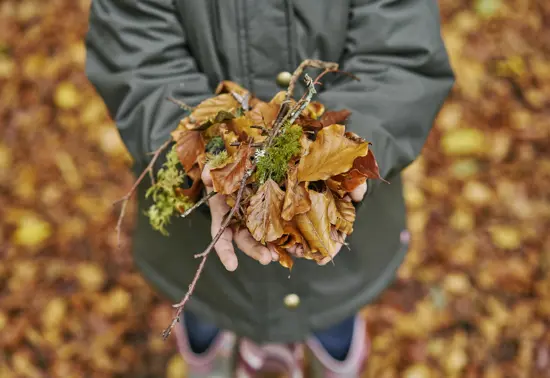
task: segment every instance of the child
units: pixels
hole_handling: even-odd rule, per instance
[[[325,77],[316,99],[331,110],[350,109],[352,113],[346,127],[371,142],[382,177],[392,183],[368,182],[368,190],[358,206],[354,232],[348,241],[352,251],[343,250],[334,259],[334,264],[319,266],[305,259],[296,260],[290,280],[286,269],[271,261],[265,249],[249,240],[248,235],[229,235],[215,247],[220,258],[210,257],[176,333],[180,350],[189,364],[191,377],[233,376],[234,356],[238,375],[244,377],[277,366],[293,377],[301,377],[302,351],[312,355],[314,377],[360,377],[368,348],[364,321],[354,314],[380,294],[391,282],[406,253],[408,242],[400,172],[418,156],[437,114],[455,81],[441,36],[437,0],[236,0],[232,1],[178,0],[92,0],[87,38],[87,75],[105,102],[135,163],[135,173],[143,171],[152,152],[165,142],[184,114],[165,98],[173,97],[193,106],[212,95],[220,80],[230,80],[242,85],[265,102],[289,83],[290,73],[307,58],[338,62],[341,69],[360,77],[360,81],[335,75]],[[176,302],[184,295],[199,263],[192,255],[204,250],[217,226],[215,222],[220,211],[215,202],[186,219],[174,220],[168,229],[171,237],[165,237],[152,229],[143,213],[148,204],[144,197],[147,182],[137,190],[140,209],[134,239],[134,260],[146,279],[160,292]],[[231,237],[239,247],[234,255]]]

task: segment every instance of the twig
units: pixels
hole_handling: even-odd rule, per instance
[[[177,105],[181,108],[189,112],[193,112],[193,108],[183,102],[172,97],[167,97],[166,99],[171,102]]]
[[[289,101],[293,97],[293,93],[296,85],[296,83],[306,67],[318,68],[326,70],[317,78],[319,79],[327,73],[330,72],[337,71],[339,66],[338,63],[321,61],[322,60],[307,59],[302,62],[294,72],[291,78],[287,91],[286,95],[285,100]]]
[[[162,152],[170,145],[172,139],[169,139],[160,147],[155,151],[153,156],[147,167],[143,171],[138,178],[128,193],[123,197],[114,203],[115,205],[122,202],[122,205],[116,227],[117,237],[117,248],[120,248],[121,242],[121,230],[122,222],[124,218],[129,200],[141,182],[147,174],[152,172],[154,165]]]
[[[216,235],[211,242],[203,252],[194,256],[196,258],[202,258],[201,262],[198,267],[194,277],[188,288],[187,292],[183,298],[179,303],[173,305],[173,307],[177,309],[176,313],[169,327],[164,330],[162,335],[164,340],[170,335],[173,328],[179,320],[180,315],[183,311],[185,305],[188,301],[195,288],[197,282],[203,270],[208,257],[214,248],[215,245],[229,224],[240,205],[246,182],[255,170],[255,166],[252,166],[252,168],[246,171],[241,181],[241,185],[239,189],[235,203]]]
[[[181,215],[182,219],[186,217],[199,207],[202,205],[215,195],[217,193],[214,191],[212,191],[196,203],[190,208],[183,213]]]

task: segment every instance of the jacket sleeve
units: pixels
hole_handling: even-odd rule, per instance
[[[174,129],[184,114],[180,108],[165,99],[171,96],[193,106],[213,93],[206,76],[198,70],[197,65],[188,48],[183,28],[178,18],[176,10],[172,0],[92,0],[89,18],[89,27],[85,40],[87,53],[86,66],[86,75],[104,101],[120,133],[122,139],[136,164],[143,165],[149,160],[148,153],[156,149],[169,138],[170,131]]]
[[[431,129],[435,118],[454,83],[454,76],[440,32],[440,18],[437,0],[354,0],[352,4],[343,59],[340,63],[340,69],[355,74],[361,81],[355,81],[346,76],[338,76],[317,98],[329,108],[335,109],[346,108],[353,111],[348,123],[348,128],[371,142],[373,151],[379,164],[381,176],[389,180],[417,158]],[[369,192],[378,185],[380,180],[369,182]]]

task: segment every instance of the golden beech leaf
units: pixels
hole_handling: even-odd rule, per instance
[[[318,252],[325,256],[330,256],[336,248],[336,243],[331,236],[331,224],[329,216],[329,212],[330,198],[327,192],[323,193],[319,193],[314,191],[309,191],[309,195],[311,200],[311,208],[307,213],[297,215],[295,218],[298,228],[306,240],[312,252]]]
[[[295,245],[299,245],[304,243],[305,241],[297,226],[296,220],[291,220],[293,221],[288,221],[284,222],[283,236],[276,241],[275,244],[281,247],[285,248],[289,248]]]
[[[325,181],[325,183],[330,190],[334,193],[336,193],[339,197],[343,197],[348,191],[344,189],[341,181],[337,181],[334,177]],[[337,177],[339,176],[334,176]]]
[[[179,160],[184,168],[185,172],[189,172],[197,161],[200,155],[205,153],[205,143],[200,132],[188,130],[177,130],[172,133],[172,136],[176,143],[176,149]]]
[[[238,146],[232,146],[231,144],[234,142],[238,142],[239,138],[237,136],[233,131],[223,130],[222,132],[222,136],[227,153],[232,156],[237,152]]]
[[[220,118],[219,114],[226,115],[226,113],[230,113],[238,108],[239,104],[235,98],[230,94],[221,94],[205,100],[195,107],[195,108],[188,118],[191,121],[197,126],[201,126],[210,123],[210,124],[220,122],[227,119],[227,117]]]
[[[323,115],[325,111],[325,106],[321,103],[312,100],[304,110],[303,114],[306,116],[316,120],[317,119]],[[331,122],[334,123],[340,123],[338,122]]]
[[[282,218],[287,221],[293,219],[295,215],[307,212],[311,207],[311,203],[308,192],[303,184],[298,183],[297,176],[297,169],[294,165],[288,172],[286,189],[282,213]]]
[[[238,84],[232,81],[224,80],[219,83],[215,91],[216,96],[217,95],[224,94],[231,94],[231,92],[234,92],[242,96],[249,94],[249,91],[244,88]]]
[[[283,103],[286,97],[286,91],[280,91],[270,100],[270,104],[273,104],[279,106]],[[296,104],[296,102],[295,100],[291,98],[289,101],[290,108]]]
[[[366,141],[361,142],[349,139],[344,134],[345,127],[342,125],[335,124],[320,130],[315,141],[309,147],[309,153],[301,158],[298,168],[298,178],[299,182],[308,181],[324,180],[347,171],[352,168],[355,158],[367,155],[369,149]]]
[[[228,195],[238,190],[246,171],[252,167],[252,163],[250,159],[252,152],[252,148],[245,144],[241,144],[236,154],[228,162],[228,163],[222,166],[211,170],[211,174],[213,183],[214,190],[218,193]]]
[[[255,142],[263,142],[266,138],[259,129],[250,127],[255,125],[252,119],[246,116],[240,116],[242,117],[235,118],[227,122],[228,131],[229,130],[235,133],[238,137],[240,141],[247,141],[251,136]]]
[[[290,270],[292,269],[294,262],[293,258],[287,250],[280,246],[276,245],[274,246],[275,250],[279,256],[279,264],[284,267],[289,269]]]
[[[270,127],[276,118],[279,111],[280,105],[271,103],[259,102],[246,114],[251,120],[253,125],[259,126]]]
[[[334,224],[337,230],[349,235],[353,232],[353,227],[356,216],[355,208],[350,200],[337,198],[333,199],[335,207],[335,220]]]
[[[257,192],[251,197],[249,205],[247,209],[247,215],[246,224],[253,237],[258,241],[262,243],[271,242],[280,238],[284,232],[284,227],[281,215],[281,210],[284,197],[284,193],[275,181],[270,179],[260,186]]]

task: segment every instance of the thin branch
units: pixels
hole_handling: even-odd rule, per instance
[[[228,215],[225,219],[218,232],[211,242],[203,252],[194,256],[196,258],[202,258],[201,262],[189,287],[187,292],[183,298],[179,303],[173,305],[173,307],[177,309],[176,313],[169,327],[165,329],[162,335],[165,340],[170,335],[173,328],[177,323],[185,305],[194,291],[197,282],[203,270],[208,257],[214,248],[215,245],[229,224],[238,208],[239,208],[243,193],[248,179],[254,171],[255,167],[254,165],[252,168],[246,171],[241,181],[241,185],[238,192],[235,204],[231,209]]]
[[[138,178],[128,193],[123,197],[114,203],[115,205],[122,202],[122,205],[116,227],[117,237],[117,247],[120,248],[121,242],[121,228],[122,224],[126,211],[127,205],[131,197],[137,189],[139,185],[148,173],[150,174],[153,170],[154,165],[162,152],[170,145],[172,139],[169,139],[160,147],[155,151],[153,156],[147,167],[143,171]]]
[[[183,102],[172,97],[167,97],[166,99],[171,102],[177,105],[182,109],[187,110],[185,111],[192,112],[193,110],[193,108]]]
[[[333,71],[337,71],[339,66],[338,63],[321,61],[321,60],[308,59],[304,60],[294,72],[290,81],[287,91],[286,95],[285,100],[289,100],[293,97],[293,93],[297,82],[299,78],[302,74],[305,68],[308,67],[324,69],[326,71],[317,79],[319,79],[327,73]]]
[[[213,191],[209,193],[196,203],[190,208],[183,213],[181,215],[182,218],[184,218],[191,214],[192,212],[205,203],[217,193],[214,191]]]

